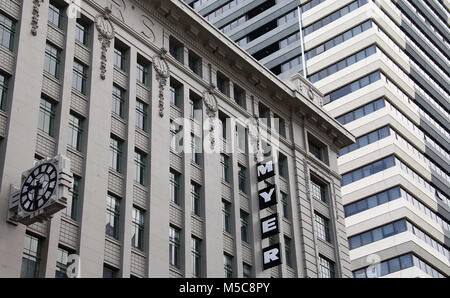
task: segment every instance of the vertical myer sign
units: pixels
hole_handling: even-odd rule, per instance
[[[263,249],[263,269],[265,270],[281,264],[281,255],[280,244],[278,243]],[[278,213],[275,213],[260,220],[261,234],[261,238],[265,239],[271,236],[279,233]],[[273,206],[277,204],[276,189],[275,185],[270,185],[258,191],[259,207],[260,210]],[[272,177],[275,175],[273,160],[267,160],[257,164],[257,181],[260,182]]]

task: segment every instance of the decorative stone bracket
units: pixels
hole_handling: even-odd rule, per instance
[[[102,80],[105,80],[106,76],[107,57],[106,55],[109,48],[111,44],[111,40],[113,39],[115,34],[113,25],[110,19],[111,14],[112,10],[108,7],[105,7],[105,10],[103,14],[98,15],[95,19],[96,28],[99,34],[98,38],[101,43],[101,62],[100,69],[101,73],[100,76]]]
[[[32,28],[31,31],[32,35],[35,36],[37,35],[37,30],[39,26],[38,24],[39,20],[39,12],[41,3],[43,3],[43,0],[33,0],[32,20],[31,23]]]
[[[215,138],[214,134],[215,126],[215,122],[216,114],[218,110],[218,105],[217,100],[214,94],[215,86],[213,83],[210,83],[209,88],[203,92],[203,100],[205,104],[206,108],[206,112],[208,116],[210,119],[210,126],[209,130],[211,145],[211,149],[214,150],[215,144]]]
[[[162,48],[159,55],[155,55],[153,58],[153,63],[156,73],[156,78],[159,82],[159,113],[160,117],[164,117],[164,89],[167,83],[167,79],[168,79],[170,74],[170,70],[167,62],[165,56],[167,52],[167,50],[163,48]]]

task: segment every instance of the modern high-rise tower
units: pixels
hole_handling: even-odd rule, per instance
[[[409,0],[270,0],[262,1],[244,0],[222,1],[188,0],[187,3],[282,79],[289,79],[292,75],[303,72],[300,27],[298,8],[300,3],[307,77],[325,94],[324,108],[357,137],[356,143],[341,150],[339,161],[351,263],[354,277],[441,277],[450,275],[449,247],[450,243],[449,154],[449,94],[450,90],[449,67],[450,40],[449,18],[450,6],[448,1],[438,0],[417,1]]]

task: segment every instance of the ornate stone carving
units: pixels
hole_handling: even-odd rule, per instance
[[[101,43],[101,62],[100,69],[101,73],[100,76],[103,81],[106,77],[106,73],[107,59],[106,54],[111,44],[111,41],[114,37],[114,28],[112,23],[110,19],[111,11],[110,7],[106,7],[104,13],[100,15],[96,16],[95,20],[96,28],[99,34],[98,38]]]
[[[43,3],[43,0],[33,0],[32,20],[31,23],[32,28],[31,31],[32,35],[35,36],[37,35],[38,24],[39,20],[39,11],[41,3]]]
[[[217,100],[214,94],[215,85],[211,84],[208,89],[204,91],[203,96],[203,100],[205,104],[206,108],[206,113],[210,119],[210,123],[209,132],[211,144],[211,149],[214,149],[215,145],[215,138],[214,134],[215,126],[215,120],[216,114],[218,110],[218,105]]]
[[[153,65],[155,69],[156,73],[156,78],[159,82],[159,113],[160,117],[164,117],[164,89],[167,83],[167,80],[169,76],[170,72],[168,64],[166,60],[165,61],[165,56],[167,52],[163,47],[160,54],[153,57]]]

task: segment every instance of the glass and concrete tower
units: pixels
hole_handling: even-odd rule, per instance
[[[449,2],[440,0],[417,1],[409,0],[324,0],[301,1],[281,0],[255,1],[244,0],[222,1],[198,1],[188,1],[191,6],[282,79],[288,80],[292,75],[303,72],[298,6],[301,5],[306,67],[308,79],[325,94],[324,108],[356,136],[356,143],[340,150],[339,166],[342,177],[342,188],[352,271],[355,277],[441,277],[450,275],[449,247],[450,243],[449,154],[449,49]]]

